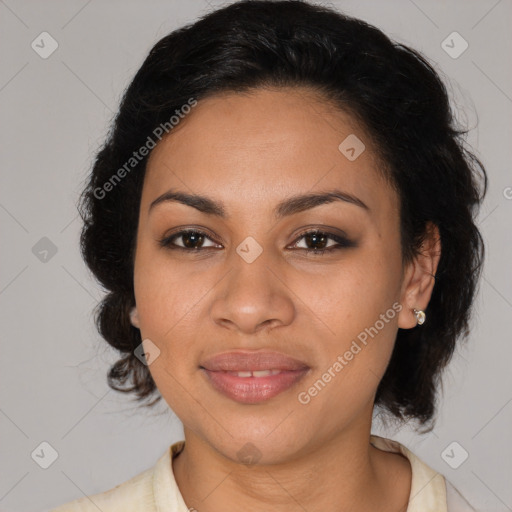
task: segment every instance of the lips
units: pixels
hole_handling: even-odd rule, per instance
[[[307,364],[301,361],[279,352],[269,351],[260,352],[231,352],[219,354],[203,362],[200,366],[211,371],[249,372],[264,370],[273,370],[292,371],[301,370],[309,368]]]
[[[203,362],[200,367],[206,376],[208,381],[216,391],[237,402],[247,404],[254,404],[268,400],[291,388],[309,372],[310,367],[301,361],[281,353],[280,352],[233,352],[220,354]]]

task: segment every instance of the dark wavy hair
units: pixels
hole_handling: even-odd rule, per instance
[[[107,293],[95,311],[95,322],[102,337],[122,356],[108,371],[108,384],[112,389],[135,394],[138,402],[156,395],[149,407],[162,398],[147,367],[133,353],[142,340],[140,331],[130,324],[129,311],[135,304],[133,281],[134,256],[141,194],[148,154],[112,186],[105,186],[152,133],[192,98],[199,100],[223,91],[241,92],[264,87],[306,87],[316,91],[331,104],[357,118],[375,145],[385,174],[400,197],[401,240],[403,261],[408,263],[419,250],[429,221],[439,228],[442,251],[431,300],[426,311],[429,320],[420,327],[398,331],[392,357],[377,390],[375,404],[399,420],[417,419],[422,426],[433,420],[441,372],[453,354],[458,339],[468,337],[470,315],[482,267],[485,245],[474,221],[488,185],[485,168],[465,142],[467,131],[456,125],[446,88],[437,73],[421,53],[391,40],[374,26],[327,8],[298,1],[262,1],[246,0],[215,10],[194,23],[174,31],[156,43],[124,93],[120,106],[106,141],[97,154],[78,208],[84,223],[80,240],[82,257]]]

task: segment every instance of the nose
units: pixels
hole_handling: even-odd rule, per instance
[[[296,312],[293,300],[293,294],[286,284],[285,271],[263,251],[254,261],[247,260],[237,254],[230,258],[231,268],[227,275],[215,289],[215,294],[211,306],[210,315],[213,321],[219,325],[244,334],[254,334],[261,330],[289,325],[294,319]]]

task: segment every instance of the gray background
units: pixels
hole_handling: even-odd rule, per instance
[[[74,206],[93,156],[106,133],[122,93],[154,43],[170,31],[221,4],[213,1],[38,1],[0,0],[0,65],[1,159],[0,219],[2,230],[0,281],[0,307],[2,322],[0,420],[1,450],[0,509],[14,512],[44,510],[82,496],[107,490],[150,467],[171,443],[182,438],[182,425],[165,404],[152,411],[138,410],[129,398],[108,389],[105,374],[115,355],[94,330],[91,311],[102,295],[77,252],[80,223]],[[393,38],[423,51],[449,81],[458,115],[472,128],[469,140],[486,165],[490,178],[490,189],[479,217],[488,252],[469,343],[459,350],[445,375],[443,397],[435,432],[420,436],[407,429],[398,432],[375,425],[374,432],[403,442],[432,467],[452,481],[479,511],[512,511],[512,392],[511,379],[512,237],[510,231],[512,204],[511,148],[512,74],[511,1],[376,1],[333,1],[337,8],[375,24]],[[43,30],[49,32],[60,46],[45,60],[30,46]],[[449,57],[440,44],[455,30],[470,44],[459,58]],[[59,455],[49,469],[42,469],[30,455],[46,440]],[[454,470],[441,455],[454,440],[459,444],[449,453],[452,466],[461,461],[466,450],[470,456]],[[58,251],[53,255],[36,251],[46,236]]]

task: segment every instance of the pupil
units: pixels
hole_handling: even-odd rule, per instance
[[[198,241],[198,237],[201,242],[204,237],[203,236],[203,235],[196,233],[188,233],[183,237],[184,239],[184,244],[186,247],[190,247],[194,248]],[[192,240],[191,244],[187,241],[191,239],[193,239]]]
[[[318,239],[321,239],[321,243],[324,244],[326,239],[326,237],[321,234],[314,233],[312,234],[307,235],[307,239],[310,241],[313,240],[313,244],[318,243]],[[314,247],[315,249],[319,249],[319,247]],[[321,248],[320,246],[320,249],[324,247],[323,244]]]

